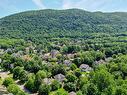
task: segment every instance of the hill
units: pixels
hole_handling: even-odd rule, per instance
[[[59,37],[74,35],[83,35],[83,33],[100,32],[111,32],[109,33],[116,32],[122,32],[127,31],[127,13],[118,12],[112,13],[93,12],[90,12],[78,9],[59,10],[55,10],[47,9],[46,10],[30,11],[20,13],[8,16],[1,19],[0,20],[0,37],[22,38],[26,38],[29,39],[32,37],[42,38],[55,36]]]
[[[0,89],[3,89],[1,85],[4,85],[9,93],[16,95],[127,95],[127,17],[127,13],[112,13],[92,12],[88,12],[83,10],[75,9],[71,9],[67,10],[47,10],[31,11],[20,13],[5,17],[0,20]]]

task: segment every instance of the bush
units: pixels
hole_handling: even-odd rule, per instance
[[[15,84],[10,84],[7,88],[8,92],[13,94],[16,95],[20,90],[20,88]]]
[[[85,83],[86,85],[89,81],[87,76],[81,76],[79,80],[79,84],[78,82],[79,86],[80,90],[84,85]]]
[[[92,83],[90,83],[87,88],[87,95],[98,95],[99,93],[98,94],[98,90],[97,86]],[[84,94],[85,94],[85,93],[84,92]]]
[[[42,70],[38,71],[35,77],[35,85],[37,88],[38,89],[42,82],[44,78],[48,77],[47,76],[46,72]]]
[[[52,74],[53,76],[61,73],[61,74],[65,75],[66,72],[64,67],[61,63],[60,65],[56,64],[58,65],[53,66],[52,70]]]
[[[75,94],[78,95],[83,95],[82,92],[83,91],[79,91]]]
[[[21,72],[19,76],[19,80],[24,83],[25,82],[28,80],[28,73],[24,70],[22,71]]]
[[[35,80],[33,78],[29,78],[25,85],[25,86],[28,90],[32,92],[36,92],[37,90],[35,84]]]
[[[83,58],[81,57],[82,58],[78,57],[76,58],[74,58],[73,62],[79,67],[83,62]]]
[[[14,68],[13,73],[13,78],[15,79],[19,79],[20,74],[23,70],[23,68],[18,66]]]
[[[48,60],[51,62],[57,62],[57,58],[52,58]]]
[[[74,82],[78,79],[77,78],[75,75],[71,74],[67,74],[66,78],[68,82]]]
[[[8,86],[11,84],[14,84],[14,80],[12,78],[8,77],[9,78],[5,78],[4,82],[3,80],[3,85],[7,87]]]
[[[19,92],[15,95],[30,95],[22,91],[17,91]]]
[[[51,84],[52,91],[58,90],[59,89],[61,85],[60,82],[59,82],[56,80],[54,80]]]
[[[96,85],[97,85],[98,90],[101,91],[102,91],[108,88],[109,86],[114,85],[115,87],[115,82],[113,78],[113,75],[112,75],[107,71],[103,69],[101,70],[96,71],[94,75],[91,80],[92,80],[92,82]]]
[[[116,89],[115,95],[127,95],[127,88],[124,86],[117,86]]]
[[[72,69],[70,70],[74,70],[78,68],[77,67],[74,63],[72,64],[71,64],[70,68]]]
[[[52,95],[68,95],[68,92],[63,89],[59,89]]]
[[[69,82],[67,83],[65,83],[64,88],[65,90],[71,92],[72,91],[76,91],[76,84]]]
[[[81,75],[82,74],[80,69],[76,69],[75,72],[74,72],[77,77],[80,77]]]
[[[51,89],[49,85],[43,84],[41,86],[40,84],[39,91],[39,95],[49,95],[49,93]]]

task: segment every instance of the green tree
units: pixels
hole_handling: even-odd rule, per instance
[[[74,74],[69,73],[71,74],[67,74],[66,78],[68,82],[74,82],[78,79],[77,78]]]
[[[59,89],[52,95],[68,95],[68,93],[69,92],[65,91],[65,89],[61,89],[63,88]]]
[[[70,70],[74,70],[78,68],[77,67],[74,63],[72,64],[71,64],[70,68],[72,69]]]
[[[61,74],[65,75],[66,71],[65,70],[64,65],[60,64],[60,65],[57,64],[53,66],[52,71],[51,71],[53,76],[61,73]]]
[[[27,71],[23,70],[24,71],[21,71],[19,76],[19,80],[24,83],[25,82],[28,80],[28,75]]]
[[[105,90],[107,88],[112,85],[116,85],[115,84],[113,77],[110,73],[103,69],[101,70],[99,70],[95,71],[95,73],[91,80],[92,80],[92,82],[96,85],[97,85],[98,90],[101,91]]]
[[[56,80],[55,80],[51,83],[51,87],[52,89],[51,90],[53,91],[58,90],[61,86],[60,82]]]
[[[10,84],[7,88],[7,90],[11,93],[15,95],[17,95],[17,94],[20,90],[20,88],[15,84]]]
[[[39,93],[38,91],[39,95],[49,95],[49,93],[51,89],[51,87],[50,86],[45,84],[41,84],[39,88]]]
[[[127,88],[124,86],[117,86],[116,89],[115,95],[127,95]]]
[[[67,91],[71,92],[72,91],[76,91],[76,84],[75,84],[71,82],[68,82],[64,84],[64,89]]]
[[[46,72],[42,70],[41,70],[37,72],[35,78],[35,85],[37,88],[38,89],[42,82],[44,78],[48,77],[47,76]]]
[[[9,77],[7,78],[5,78],[3,82],[3,85],[7,86],[6,87],[10,85],[10,84],[14,84],[15,83],[13,79]]]
[[[76,95],[84,95],[81,93],[83,92],[79,90],[79,91],[76,92]]]
[[[30,77],[26,83],[25,82],[25,87],[30,91],[34,93],[35,91],[36,93],[37,89],[35,85],[35,79]]]
[[[73,63],[74,63],[79,67],[83,62],[83,58],[81,57],[76,57],[78,58],[74,58]]]
[[[99,95],[98,89],[97,86],[92,83],[90,83],[87,88],[87,95]]]
[[[81,70],[79,68],[75,70],[74,73],[77,77],[80,77],[82,74]]]
[[[23,70],[23,68],[18,66],[14,68],[13,71],[13,78],[15,79],[19,79],[20,75],[20,74]]]

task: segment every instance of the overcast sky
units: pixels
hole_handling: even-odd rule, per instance
[[[0,17],[2,17],[12,14],[24,11],[30,10],[47,9],[63,9],[76,8],[83,9],[89,11],[97,11],[110,12],[114,12],[118,11],[127,12],[127,0],[0,0]]]

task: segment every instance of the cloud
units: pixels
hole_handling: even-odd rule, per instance
[[[43,3],[42,0],[31,0],[41,9],[46,9],[46,8]]]
[[[102,11],[104,11],[102,10],[107,8],[108,10],[107,6],[110,7],[112,7],[112,2],[115,0],[76,0],[78,1],[74,0],[76,1],[72,0],[63,0],[62,8],[65,9],[74,8],[78,8],[87,10],[92,11],[100,11],[98,10]]]

